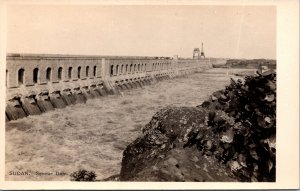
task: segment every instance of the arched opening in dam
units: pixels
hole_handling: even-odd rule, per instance
[[[118,66],[117,64],[116,69],[115,75],[118,75],[119,73],[119,64]]]
[[[33,71],[33,83],[36,83],[34,84],[38,83],[39,69],[37,68],[36,67]]]
[[[112,76],[114,73],[114,65],[111,65],[110,70],[110,75]]]
[[[19,85],[22,85],[24,83],[25,79],[24,80],[25,76],[25,74],[24,76],[25,71],[22,67],[20,70],[19,68],[18,75],[18,81]]]
[[[68,72],[68,78],[71,79],[72,77],[72,67],[69,67]]]
[[[89,66],[86,66],[86,77],[89,77]]]
[[[52,71],[50,67],[48,69],[47,67],[46,74],[46,79],[48,82],[52,80],[51,79]]]
[[[121,74],[123,74],[123,67],[124,67],[122,63],[121,68]]]
[[[81,67],[79,65],[77,72],[77,78],[80,79],[81,77]]]
[[[97,68],[95,65],[93,71],[93,76],[95,77],[96,76]]]
[[[63,69],[64,68],[60,67],[58,69],[58,79],[59,81],[62,80],[62,75]]]

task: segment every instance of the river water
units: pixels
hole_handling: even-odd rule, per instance
[[[150,121],[152,116],[162,108],[169,105],[178,106],[196,106],[202,103],[212,93],[217,90],[222,89],[228,84],[232,76],[224,74],[209,72],[211,73],[198,73],[188,76],[164,81],[148,86],[123,92],[123,94],[118,96],[112,95],[95,99],[88,100],[86,104],[80,104],[68,106],[64,109],[58,109],[41,115],[29,117],[6,123],[6,180],[70,180],[69,174],[80,169],[84,169],[95,172],[98,179],[103,179],[119,173],[121,167],[122,153],[126,146],[134,140],[140,135],[142,127]],[[24,172],[30,173],[24,176]]]

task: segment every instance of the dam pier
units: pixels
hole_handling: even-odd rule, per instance
[[[204,58],[199,56],[191,58],[165,57],[153,57],[97,56],[67,55],[33,54],[7,54],[6,75],[6,108],[5,113],[6,121],[14,120],[25,117],[29,115],[37,115],[58,108],[63,108],[69,105],[79,103],[85,103],[87,99],[95,98],[112,94],[118,94],[122,91],[147,85],[160,81],[210,69],[212,65],[220,62],[225,63],[226,59]]]

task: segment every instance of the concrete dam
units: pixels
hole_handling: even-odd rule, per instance
[[[14,120],[25,117],[29,115],[37,115],[58,108],[63,108],[71,104],[81,103],[85,103],[87,99],[95,98],[112,94],[118,94],[125,90],[136,88],[151,84],[162,80],[174,78],[178,76],[188,75],[192,73],[199,72],[212,68],[213,64],[221,62],[225,64],[226,60],[222,59],[194,57],[193,58],[161,57],[103,56],[62,55],[37,54],[7,54],[6,61],[6,106],[5,113],[6,121]]]

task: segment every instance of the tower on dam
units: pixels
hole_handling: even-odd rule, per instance
[[[200,52],[199,48],[194,48],[193,53],[193,59],[196,59],[205,58],[205,56],[203,47],[203,43],[202,41],[201,52]]]
[[[201,57],[205,58],[205,56],[203,47],[203,43],[202,41],[201,52],[201,53],[200,57],[203,58]]]
[[[194,48],[193,55],[193,59],[200,59],[200,52],[199,48]]]

